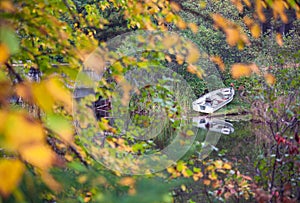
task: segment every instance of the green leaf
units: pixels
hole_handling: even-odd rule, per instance
[[[194,134],[195,133],[191,130],[189,130],[185,133],[189,136],[193,136]]]
[[[201,169],[196,167],[194,167],[193,170],[195,173],[201,172]]]
[[[184,167],[184,162],[180,161],[177,163],[177,167],[176,167],[178,171],[182,171]]]
[[[60,136],[63,140],[68,142],[72,141],[73,137],[73,133],[72,126],[69,120],[68,120],[64,117],[60,115],[54,114],[48,114],[46,119],[46,123],[47,127]]]
[[[68,163],[68,167],[69,167],[77,171],[82,172],[86,172],[87,170],[88,169],[84,167],[81,163],[75,162],[70,162],[72,163]]]
[[[10,51],[10,54],[14,54],[18,52],[19,50],[19,41],[14,31],[7,27],[1,27],[0,30],[0,41],[4,42],[8,47]]]
[[[188,175],[188,176],[192,176],[193,174],[193,172],[189,169],[187,169],[186,172]]]

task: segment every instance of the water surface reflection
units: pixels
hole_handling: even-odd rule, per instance
[[[197,117],[193,117],[193,125],[199,128],[214,132],[216,132],[228,135],[234,132],[234,128],[232,123],[229,122],[224,120],[225,119],[211,118],[203,116],[199,116]]]

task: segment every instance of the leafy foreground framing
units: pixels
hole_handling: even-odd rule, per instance
[[[299,202],[299,116],[299,47],[294,47],[299,35],[299,2],[278,0],[270,1],[201,1],[196,3],[192,1],[88,1],[14,1],[2,0],[0,4],[1,15],[0,24],[0,108],[0,193],[2,202],[163,202],[181,201],[198,202],[213,202],[217,201],[234,202],[244,201],[271,202]],[[222,156],[200,162],[196,154],[202,147],[195,142],[185,157],[162,172],[143,176],[125,176],[108,170],[98,163],[87,153],[75,134],[72,123],[72,95],[70,90],[74,85],[77,74],[89,54],[96,48],[105,49],[105,41],[120,34],[137,29],[146,30],[173,30],[187,36],[194,41],[209,41],[227,49],[226,53],[204,43],[202,47],[208,53],[207,57],[218,66],[224,83],[235,85],[241,96],[240,100],[252,105],[253,120],[264,124],[258,135],[265,143],[262,147],[262,151],[254,163],[255,172],[245,175],[237,169],[237,165]],[[144,68],[152,64],[176,63],[180,69],[176,72],[183,72],[184,77],[199,94],[206,84],[199,85],[200,78],[205,74],[202,69],[194,64],[200,54],[190,46],[184,52],[166,39],[166,45],[173,50],[172,56],[162,53],[145,53],[131,57],[123,57],[121,62],[111,67],[113,80],[118,84],[128,67],[133,66]],[[134,142],[130,136],[120,137],[109,136],[106,140],[111,147],[130,153],[148,153],[166,145],[170,132],[179,125],[175,121],[161,138],[152,142]],[[266,36],[260,36],[267,32],[258,25],[275,26],[279,23],[288,25],[292,20],[295,24],[294,34],[285,38],[280,29]],[[109,97],[111,85],[102,80],[101,87],[97,90],[102,97]],[[99,124],[101,131],[117,132],[106,119],[100,119]],[[170,102],[165,108],[171,110],[168,116],[171,120],[180,115]],[[138,114],[136,120],[147,122],[147,117]],[[194,190],[190,181],[200,184],[200,188]],[[225,14],[223,8],[227,8],[230,14]],[[233,52],[236,58],[226,54]],[[251,57],[257,58],[255,65]],[[162,103],[167,98],[160,98]]]

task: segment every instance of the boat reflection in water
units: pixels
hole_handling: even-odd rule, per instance
[[[193,117],[193,125],[197,127],[211,131],[220,133],[228,135],[234,132],[234,129],[232,124],[231,123],[224,120],[219,119],[215,118],[211,118],[200,116],[198,117]]]

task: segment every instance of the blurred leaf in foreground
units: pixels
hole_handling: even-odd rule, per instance
[[[1,160],[0,161],[0,178],[1,182],[0,187],[0,192],[1,196],[5,197],[9,196],[12,191],[16,188],[21,178],[25,168],[23,164],[23,163],[18,160],[9,160],[3,159]]]

